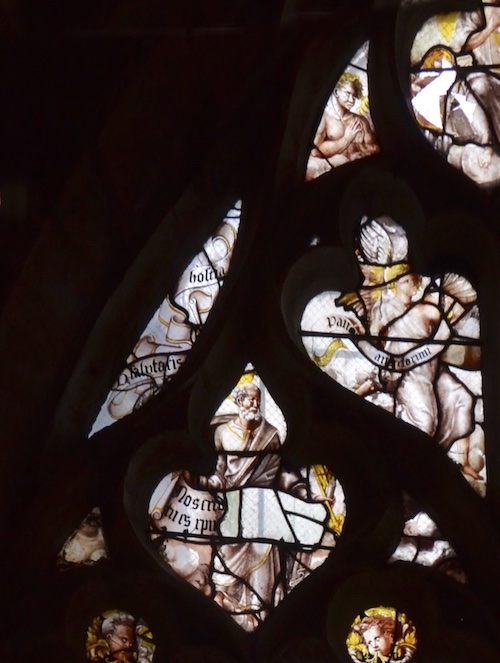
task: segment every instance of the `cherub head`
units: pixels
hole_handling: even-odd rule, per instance
[[[379,653],[383,656],[388,656],[391,652],[395,642],[398,638],[397,633],[400,629],[398,622],[392,617],[377,614],[375,615],[365,616],[360,623],[355,626],[354,630],[359,633],[367,647],[368,653],[372,656]]]

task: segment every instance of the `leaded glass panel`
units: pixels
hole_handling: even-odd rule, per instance
[[[301,323],[303,342],[310,359],[332,378],[367,401],[392,413],[395,417],[415,426],[435,439],[459,465],[467,480],[482,494],[486,478],[480,362],[479,317],[476,292],[468,280],[459,274],[447,273],[436,276],[426,276],[415,273],[408,262],[408,242],[404,229],[388,216],[371,219],[364,217],[359,224],[356,253],[362,281],[358,290],[352,292],[326,291],[315,296],[305,308]]]
[[[280,453],[286,434],[286,423],[282,412],[255,371],[249,368],[231,394],[221,404],[211,422],[217,459],[213,475],[196,476],[186,470],[170,473],[159,484],[151,497],[149,506],[151,538],[159,555],[171,570],[212,599],[246,631],[253,632],[295,586],[326,561],[342,531],[345,515],[345,500],[342,487],[330,470],[321,464],[301,470],[288,466]]]
[[[358,227],[355,252],[360,272],[361,284],[357,290],[349,292],[326,291],[314,296],[304,309],[301,326],[303,344],[311,360],[330,377],[365,400],[389,412],[397,418],[418,428],[433,438],[457,465],[468,482],[482,496],[486,489],[486,468],[484,443],[479,314],[476,292],[468,280],[459,274],[449,273],[431,276],[417,274],[408,263],[408,242],[405,230],[390,217],[363,218]],[[456,555],[449,543],[443,538],[436,523],[406,496],[405,523],[402,539],[390,561],[404,560],[442,568],[459,579],[464,580],[463,572],[456,565]]]
[[[369,42],[366,42],[356,53],[337,82],[328,100],[317,128],[307,165],[306,180],[312,180],[343,164],[371,155],[380,150],[369,111],[369,94],[367,68]]]
[[[379,606],[365,610],[363,615],[358,615],[351,627],[346,642],[350,657],[356,662],[405,663],[411,660],[417,649],[417,639],[415,627],[405,614],[400,612],[393,608]]]
[[[155,647],[152,633],[141,618],[136,618],[128,612],[119,610],[110,610],[104,612],[94,619],[87,632],[86,648],[87,658],[93,663],[100,663],[118,661],[125,663],[152,663],[154,657]]]
[[[439,14],[429,19],[416,35],[411,52],[411,104],[417,121],[425,136],[438,152],[444,156],[450,164],[459,169],[478,184],[491,185],[500,181],[500,32],[500,7],[494,3],[484,2],[473,11]]]
[[[195,342],[214,305],[229,269],[239,227],[241,212],[241,200],[227,214],[223,222],[185,269],[177,285],[175,293],[165,298],[141,335],[127,361],[126,366],[108,395],[91,430],[91,435],[131,413],[160,391],[163,385],[178,372]]]
[[[75,565],[80,566],[91,566],[102,560],[109,558],[108,550],[104,536],[100,507],[96,507],[86,516],[80,525],[65,543],[58,556],[57,564],[61,568],[67,568]]]
[[[465,584],[468,580],[452,546],[443,536],[434,520],[407,494],[403,494],[403,499],[405,510],[405,521],[400,542],[390,557],[389,562],[408,562],[434,568],[453,578],[457,581]]]

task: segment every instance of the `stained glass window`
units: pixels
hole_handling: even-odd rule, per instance
[[[428,434],[447,451],[473,486],[481,493],[486,479],[480,361],[480,333],[477,295],[470,282],[461,275],[450,273],[433,276],[419,275],[408,264],[408,242],[404,229],[390,217],[364,218],[360,222],[357,235],[356,253],[362,282],[358,290],[350,292],[326,291],[315,296],[305,308],[301,323],[303,342],[310,359],[332,378],[361,397]]]
[[[229,269],[238,232],[241,213],[241,201],[237,201],[233,209],[229,210],[223,222],[185,269],[177,285],[175,293],[166,297],[144,330],[127,361],[126,366],[108,395],[92,428],[90,435],[133,412],[161,390],[162,386],[178,372],[197,338],[211,311]]]
[[[93,663],[99,663],[117,661],[124,663],[153,663],[155,648],[153,637],[150,630],[141,618],[137,619],[126,611],[114,610],[109,610],[96,617],[88,628],[86,645],[87,659]]]
[[[389,217],[365,218],[360,220],[356,236],[355,252],[360,274],[360,287],[352,292],[325,291],[314,296],[304,309],[301,322],[302,341],[310,359],[331,378],[365,400],[387,411],[397,418],[418,428],[432,437],[458,466],[469,483],[481,495],[485,495],[486,475],[480,361],[480,327],[476,292],[468,280],[458,274],[446,273],[433,277],[417,274],[408,263],[408,239],[403,227]],[[408,561],[439,568],[464,582],[463,572],[456,564],[456,554],[435,523],[407,494],[405,500],[405,523],[400,542],[390,561]]]
[[[197,45],[193,65],[200,87],[215,61],[198,57],[205,43],[225,33],[218,54],[235,75],[213,95],[191,88],[176,40],[163,40],[144,68],[173,72],[168,81],[160,75],[159,118],[187,91],[190,124],[164,173],[154,158],[150,168],[169,191],[157,200],[147,170],[122,224],[129,244],[116,250],[116,228],[104,217],[72,226],[76,234],[86,227],[88,244],[68,240],[44,262],[47,243],[37,246],[17,304],[22,322],[10,319],[16,307],[8,304],[4,401],[22,411],[2,422],[16,444],[39,444],[17,475],[22,490],[15,497],[5,573],[18,558],[24,588],[19,597],[5,583],[6,628],[11,636],[3,659],[20,663],[46,656],[56,663],[86,658],[94,663],[235,660],[277,663],[327,663],[332,659],[384,663],[417,660],[497,660],[496,624],[499,542],[494,520],[498,505],[495,392],[498,329],[496,255],[499,207],[495,113],[497,2],[430,17],[441,1],[376,3],[368,26],[369,2],[320,11],[318,2],[304,31],[305,2],[295,18],[300,45],[318,58],[304,57],[280,22],[265,45],[259,38],[247,72],[260,60],[268,83],[260,86],[224,53],[234,36],[243,58],[256,33],[253,29],[197,30],[203,12],[194,11],[186,51]],[[69,264],[76,254],[91,269],[61,280],[72,296],[57,294],[49,277],[47,300],[26,286],[35,273],[40,285],[60,263]],[[127,206],[114,198],[113,182],[121,181],[108,152],[99,164],[113,211]],[[237,195],[245,196],[208,228],[199,212]],[[124,308],[135,334],[128,359],[117,356],[116,339],[123,332]],[[47,348],[26,340],[26,301],[31,306]],[[134,68],[142,103],[124,103],[129,113],[156,103],[144,90],[141,67]],[[416,233],[413,202],[408,204],[402,189],[410,187],[422,207],[422,234]],[[171,285],[153,303],[147,284],[163,274]],[[402,24],[407,37],[401,62],[395,55],[395,39]],[[140,146],[148,119],[145,112],[130,133]],[[163,153],[165,135],[151,123],[146,130]],[[187,173],[193,184],[175,204],[178,184]],[[126,300],[128,291],[145,296],[144,310]],[[106,361],[122,368],[103,386]],[[20,615],[43,615],[30,621],[30,644]],[[90,156],[90,170],[107,143],[104,138]],[[146,223],[158,223],[162,232],[147,239]],[[104,267],[80,249],[94,245]],[[217,134],[213,101],[224,107]],[[175,50],[174,67],[165,66],[165,48]],[[164,265],[174,256],[188,256],[176,269]],[[26,377],[37,374],[41,384],[30,390]],[[108,249],[114,274],[106,284]],[[158,237],[179,240],[164,248]],[[428,140],[445,158],[433,157]],[[136,46],[146,54],[148,38]]]
[[[483,185],[491,185],[500,181],[500,86],[499,71],[500,59],[499,42],[500,9],[496,4],[485,1],[473,11],[467,11],[438,14],[426,21],[417,34],[411,52],[411,104],[418,123],[429,142],[453,165],[477,183]]]
[[[212,475],[196,476],[185,470],[171,473],[162,480],[153,493],[149,506],[152,540],[161,557],[170,569],[214,601],[246,631],[253,632],[300,581],[325,562],[341,533],[345,517],[345,500],[342,487],[330,470],[321,464],[301,470],[288,466],[280,453],[286,436],[286,421],[279,407],[253,368],[249,366],[237,386],[217,410],[212,421],[214,445],[218,458]]]
[[[85,566],[94,564],[109,557],[107,546],[105,542],[100,508],[96,507],[86,516],[78,528],[68,539],[61,550],[58,557],[58,564],[61,568],[65,568],[75,565],[81,565]]]
[[[450,542],[445,539],[436,523],[409,494],[403,493],[403,499],[405,520],[401,539],[388,561],[393,562],[399,561],[413,563],[434,568],[461,583],[467,583],[468,579]]]
[[[337,82],[328,100],[317,128],[307,165],[306,180],[312,180],[343,164],[369,156],[379,151],[379,147],[370,115],[367,68],[369,42],[366,42],[356,53]]]
[[[380,607],[366,609],[363,615],[357,617],[352,626],[346,641],[349,654],[353,661],[384,661],[388,663],[399,661],[407,662],[411,660],[417,648],[417,641],[416,630],[411,621],[402,613],[393,608]]]

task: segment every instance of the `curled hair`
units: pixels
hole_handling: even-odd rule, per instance
[[[102,635],[103,635],[105,639],[109,635],[113,633],[117,627],[121,625],[130,626],[134,628],[135,624],[135,620],[133,616],[127,613],[123,612],[116,612],[111,615],[103,620],[101,628]]]
[[[255,384],[251,383],[246,383],[242,385],[235,388],[232,393],[232,398],[233,402],[237,404],[241,399],[248,395],[248,387],[252,387],[258,391],[260,396],[261,391]]]
[[[373,627],[378,627],[385,636],[390,636],[394,642],[402,636],[402,631],[401,626],[398,621],[391,617],[382,615],[370,615],[363,618],[360,623],[355,626],[354,630],[362,636],[369,629]]]
[[[422,275],[412,272],[408,263],[397,263],[386,268],[384,274],[384,279],[393,293],[396,291],[396,284],[398,280],[404,276],[408,275],[412,276],[418,288],[420,288],[422,283]]]
[[[363,86],[361,81],[359,77],[355,74],[348,72],[344,72],[340,77],[335,85],[335,89],[341,88],[349,84],[353,85],[355,92],[355,97],[359,98],[363,96]]]

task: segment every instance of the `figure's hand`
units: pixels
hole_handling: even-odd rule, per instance
[[[327,503],[331,505],[333,505],[334,501],[334,499],[326,496],[327,495],[318,495],[313,497],[313,502]]]
[[[382,370],[380,373],[380,379],[382,386],[387,393],[392,394],[396,389],[399,383],[401,377],[401,373],[386,371],[388,370]]]
[[[190,485],[194,484],[196,481],[196,475],[193,475],[190,471],[186,470],[182,470],[182,477],[187,484]]]
[[[364,303],[361,299],[352,302],[351,307],[352,309],[355,313],[360,319],[364,317],[366,314],[366,309]]]
[[[481,151],[478,156],[478,164],[481,168],[485,169],[490,166],[493,154],[493,151],[491,147],[484,147]]]
[[[346,126],[345,137],[351,142],[359,133],[363,131],[363,126],[360,118],[358,116],[353,120]]]
[[[372,379],[368,378],[358,386],[355,390],[356,394],[362,397],[371,393],[376,390],[376,386]]]

